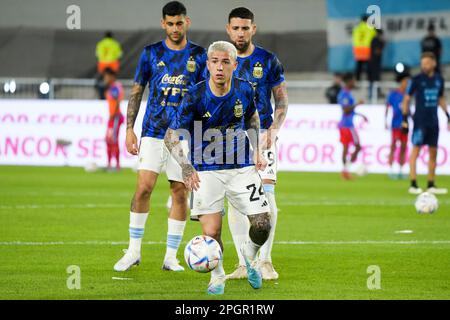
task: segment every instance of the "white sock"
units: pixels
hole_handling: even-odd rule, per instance
[[[265,194],[270,206],[271,225],[271,229],[267,241],[263,245],[260,250],[259,260],[263,261],[267,261],[272,262],[271,253],[275,234],[275,230],[277,222],[277,217],[278,211],[275,198],[274,188],[275,186],[271,184],[265,184],[264,186]]]
[[[240,249],[243,244],[248,238],[248,236],[250,225],[248,218],[243,214],[239,212],[236,208],[235,209],[229,201],[228,203],[228,223],[239,261],[239,265],[245,265],[245,261],[240,251]]]
[[[181,221],[169,218],[168,219],[168,223],[167,242],[165,258],[164,260],[171,259],[176,259],[176,255],[181,242],[185,227],[187,221]]]
[[[140,255],[142,239],[144,235],[145,226],[148,215],[148,213],[142,213],[130,212],[130,218],[129,231],[130,237],[128,251],[132,252],[137,255]]]
[[[348,172],[350,172],[351,166],[351,161],[346,161],[344,164],[343,171]]]
[[[243,249],[245,257],[249,260],[250,263],[254,261],[256,258],[257,253],[261,246],[257,244],[254,243],[250,238],[243,244]]]
[[[223,277],[225,276],[225,272],[223,266],[223,255],[222,258],[219,262],[218,266],[213,270],[212,269],[211,276],[211,280],[218,277]]]

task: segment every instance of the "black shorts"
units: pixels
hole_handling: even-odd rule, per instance
[[[418,146],[427,145],[431,147],[437,147],[438,143],[439,131],[439,126],[418,126],[414,125],[414,127],[412,135],[412,142],[414,146]]]

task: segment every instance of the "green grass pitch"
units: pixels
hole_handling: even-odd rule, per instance
[[[415,197],[407,194],[408,181],[391,181],[384,175],[370,175],[348,182],[342,180],[337,173],[280,173],[276,194],[280,210],[273,254],[274,265],[281,275],[278,281],[265,282],[261,290],[253,290],[245,280],[227,281],[224,297],[212,298],[204,294],[210,276],[187,270],[181,273],[162,272],[161,267],[165,249],[168,185],[164,176],[160,177],[152,199],[151,210],[145,234],[141,265],[125,273],[116,273],[111,269],[127,246],[128,236],[129,204],[135,187],[135,173],[128,169],[116,174],[103,172],[87,173],[80,168],[16,167],[2,166],[0,172],[0,299],[450,299],[450,195],[439,196],[440,208],[434,215],[418,215],[413,206]],[[224,220],[225,270],[230,273],[237,261],[227,222]],[[66,283],[69,276],[66,270],[69,265],[79,266],[81,271],[81,290],[68,290]],[[373,265],[379,266],[381,274],[381,290],[368,290],[367,281],[371,275],[366,269]],[[199,223],[188,221],[179,257],[186,268],[182,253],[186,242],[201,231]],[[438,177],[438,185],[450,187],[450,176]],[[395,233],[402,230],[413,230],[411,234]],[[425,185],[425,177],[419,177],[420,185]],[[125,277],[132,280],[116,280],[112,277]]]

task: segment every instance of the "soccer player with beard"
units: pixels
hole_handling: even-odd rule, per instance
[[[188,40],[186,34],[190,24],[190,19],[186,15],[186,8],[179,1],[173,1],[168,3],[163,7],[161,25],[166,32],[166,39],[145,47],[140,57],[135,76],[135,81],[129,100],[127,114],[126,145],[128,152],[139,157],[138,175],[135,193],[131,202],[129,231],[130,237],[128,249],[123,257],[114,266],[115,271],[125,271],[140,263],[141,257],[141,246],[145,225],[149,210],[149,203],[151,195],[161,171],[165,166],[173,201],[168,220],[167,246],[162,270],[183,271],[176,256],[183,235],[186,222],[187,206],[187,190],[183,182],[181,168],[169,153],[164,144],[164,137],[170,121],[174,118],[183,96],[190,88],[202,79],[207,57],[204,49]],[[134,125],[140,106],[143,93],[147,84],[149,88],[149,95],[145,115],[143,120],[140,145],[134,131]]]
[[[262,246],[259,257],[259,263],[264,280],[274,280],[278,278],[278,274],[273,267],[271,254],[274,238],[278,211],[275,199],[275,186],[277,178],[277,162],[278,158],[276,145],[277,135],[283,124],[288,108],[288,96],[282,66],[276,55],[253,43],[252,38],[256,32],[256,26],[254,22],[254,15],[248,8],[240,7],[232,10],[229,15],[226,30],[231,41],[236,47],[238,55],[238,65],[235,71],[235,76],[251,82],[255,88],[256,96],[256,106],[260,116],[261,128],[264,132],[261,137],[262,147],[264,151],[264,156],[268,162],[266,169],[258,172],[262,179],[265,192],[269,202],[272,225],[271,233],[266,243]],[[229,203],[229,226],[239,259],[239,265],[233,273],[227,276],[228,279],[238,279],[247,277],[244,259],[239,250],[242,243],[246,241],[248,235],[249,223],[245,216]],[[273,109],[271,102],[272,94],[274,98],[275,108]]]

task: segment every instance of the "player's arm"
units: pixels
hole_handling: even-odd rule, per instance
[[[259,143],[260,139],[260,121],[259,114],[256,109],[253,114],[248,118],[245,119],[245,124],[250,143],[254,151],[254,162],[257,170],[264,170],[267,165],[266,161],[262,155],[261,148]]]
[[[408,133],[409,129],[408,116],[409,118],[410,110],[410,103],[411,97],[409,94],[405,94],[405,95],[402,102],[402,118],[401,128],[404,133]]]
[[[388,120],[387,122],[389,110],[390,105],[389,102],[386,102],[385,107],[385,128],[388,129]]]
[[[126,146],[128,152],[134,155],[138,155],[137,138],[134,132],[134,126],[139,110],[142,98],[144,92],[145,86],[141,85],[138,83],[134,83],[133,87],[132,87],[127,109],[127,119],[126,142]]]
[[[168,150],[173,157],[182,169],[182,175],[184,183],[189,190],[198,190],[200,181],[199,177],[197,172],[192,165],[186,154],[185,154],[179,139],[179,136],[176,130],[169,128],[167,129],[164,139],[164,142]]]
[[[450,115],[448,111],[447,106],[446,100],[444,96],[441,96],[439,99],[439,105],[444,112],[447,118],[447,129],[450,130]]]
[[[273,141],[276,137],[284,122],[287,114],[288,108],[288,98],[286,82],[284,81],[278,85],[277,85],[272,88],[272,92],[274,99],[275,106],[273,123],[269,129],[271,131],[269,137],[269,141],[268,139],[266,148],[270,148]]]
[[[355,115],[359,116],[363,118],[365,122],[369,122],[368,118],[363,114],[361,113],[356,113],[355,111]]]

